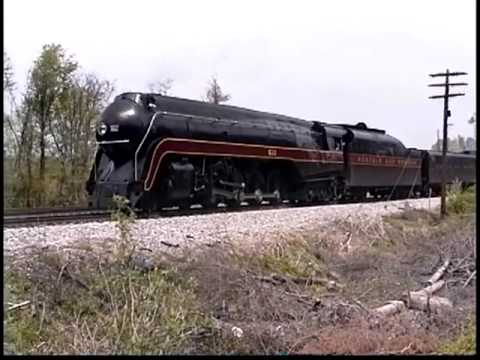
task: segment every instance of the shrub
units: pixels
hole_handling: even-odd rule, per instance
[[[192,341],[192,336],[198,330],[211,328],[210,318],[201,312],[195,293],[195,283],[191,278],[180,275],[174,267],[167,269],[155,269],[146,273],[129,267],[119,267],[102,259],[98,262],[98,255],[78,254],[70,258],[64,254],[47,254],[43,250],[31,259],[32,273],[27,275],[15,265],[10,266],[6,275],[9,302],[20,302],[30,299],[31,305],[12,311],[7,311],[4,320],[5,328],[4,341],[14,353],[40,354],[157,354],[178,353],[184,351]]]
[[[135,266],[134,253],[137,247],[130,231],[135,216],[124,199],[116,197],[117,209],[113,214],[119,233],[119,237],[111,250],[105,247],[95,249],[87,246],[79,247],[74,251],[33,248],[24,261],[11,263],[6,267],[5,282],[7,301],[19,304],[30,299],[30,305],[6,313],[4,320],[6,331],[3,339],[12,353],[39,354],[162,354],[183,352],[193,341],[193,335],[202,329],[209,329],[212,325],[210,317],[202,313],[195,292],[196,283],[191,277],[180,274],[173,265],[146,270]]]
[[[115,206],[115,210],[111,216],[112,220],[114,221],[119,232],[119,238],[114,244],[114,257],[125,265],[131,260],[132,256],[136,249],[136,243],[131,233],[131,227],[136,219],[134,211],[130,208],[128,199],[122,196],[114,195],[113,200]]]
[[[444,343],[440,348],[439,351],[443,353],[461,354],[472,353],[476,353],[476,326],[474,321],[469,321],[465,327],[460,335],[455,339],[449,342]]]
[[[472,186],[462,191],[460,184],[453,184],[447,193],[447,211],[451,213],[456,214],[474,213],[476,208],[475,187],[476,186]]]

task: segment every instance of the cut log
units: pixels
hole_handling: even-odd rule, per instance
[[[445,280],[441,280],[436,282],[431,285],[424,288],[424,289],[412,292],[410,292],[410,295],[429,296],[431,296],[445,285]]]
[[[447,259],[444,263],[432,276],[428,281],[429,284],[433,284],[439,280],[441,278],[448,267],[450,263],[450,259]]]
[[[445,310],[449,310],[449,309],[453,308],[453,305],[449,299],[443,297],[431,296],[433,297],[411,293],[410,294],[409,300],[407,305],[409,309],[413,309],[435,313],[441,313]]]
[[[383,316],[387,316],[395,314],[400,312],[406,309],[405,304],[403,301],[398,301],[394,300],[396,301],[389,301],[387,304],[375,309],[374,308],[374,312],[378,314]]]

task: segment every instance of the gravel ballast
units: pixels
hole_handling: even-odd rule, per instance
[[[419,209],[433,209],[439,205],[441,198],[415,199],[384,202],[278,209],[274,210],[262,210],[204,215],[198,215],[136,220],[132,230],[132,235],[140,246],[153,250],[171,248],[185,248],[190,245],[207,244],[228,241],[239,241],[246,245],[252,245],[258,242],[264,242],[281,234],[322,228],[327,229],[336,221],[349,217],[354,221],[369,219],[369,221],[380,220],[381,216],[401,211],[407,207]],[[103,242],[107,239],[114,239],[118,237],[118,231],[113,222],[91,222],[81,224],[53,225],[19,228],[9,228],[4,230],[4,255],[15,255],[32,246],[61,248]]]

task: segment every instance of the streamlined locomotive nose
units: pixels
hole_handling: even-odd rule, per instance
[[[145,132],[148,125],[148,118],[151,116],[141,103],[127,97],[117,97],[114,102],[107,107],[103,113],[96,129],[96,139],[99,146],[101,146],[110,158],[115,161],[120,161],[123,159],[128,159],[140,142]]]
[[[134,141],[144,133],[148,124],[146,119],[148,115],[143,107],[132,100],[120,98],[115,101],[106,108],[101,117],[101,120],[97,127],[97,132],[96,137],[98,142],[107,141],[130,140],[130,142]]]

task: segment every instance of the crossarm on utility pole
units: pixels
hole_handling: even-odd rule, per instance
[[[431,96],[428,98],[432,99],[441,98],[450,97],[463,96],[466,94],[462,93],[453,93],[455,94],[443,95],[437,95]]]
[[[445,83],[440,83],[438,84],[430,84],[427,86],[432,87],[443,87],[447,86]],[[468,85],[468,83],[452,83],[448,84],[448,86],[462,86]]]
[[[467,75],[467,73],[465,72],[448,72],[448,68],[446,73],[440,73],[430,74],[429,76],[433,77],[444,76],[448,77],[449,76]]]

